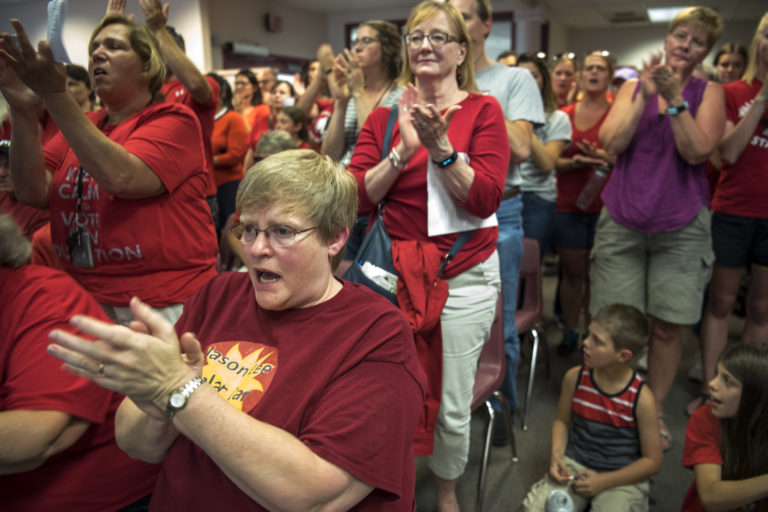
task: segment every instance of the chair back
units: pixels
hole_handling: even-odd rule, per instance
[[[482,405],[496,390],[500,388],[505,378],[506,366],[506,361],[503,316],[503,304],[501,292],[499,293],[494,318],[489,337],[483,347],[480,357],[473,390],[473,398],[471,407],[473,411]]]
[[[534,324],[540,320],[543,305],[542,294],[542,285],[540,251],[538,241],[532,238],[524,237],[523,242],[523,253],[519,275],[517,309],[515,316],[518,330],[521,334],[529,330]]]

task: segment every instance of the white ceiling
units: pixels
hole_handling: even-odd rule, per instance
[[[567,27],[578,28],[636,26],[651,26],[645,14],[648,7],[657,7],[687,5],[704,5],[714,8],[725,21],[752,21],[756,23],[768,9],[768,0],[702,0],[688,3],[684,0],[492,0],[497,10],[514,11],[516,5],[534,9],[539,8],[545,18],[555,21]],[[357,12],[374,11],[384,8],[407,8],[413,6],[419,0],[281,0],[284,4],[308,10],[330,14],[338,14],[353,11]],[[0,0],[0,4],[24,3],[36,0]]]
[[[752,21],[756,23],[768,9],[767,0],[703,0],[695,2],[668,0],[518,0],[515,2],[492,2],[499,9],[507,11],[505,3],[523,5],[530,8],[540,8],[547,18],[555,20],[568,27],[578,28],[619,26],[628,25],[636,26],[651,25],[646,16],[646,8],[657,7],[689,5],[705,5],[713,8],[723,17],[724,21]],[[355,11],[378,10],[385,6],[389,8],[412,7],[417,0],[338,0],[282,0],[286,4],[305,9],[334,14]]]

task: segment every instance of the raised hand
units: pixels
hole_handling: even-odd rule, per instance
[[[414,109],[418,102],[418,91],[411,83],[404,88],[399,100],[398,105],[399,110],[398,115],[398,121],[401,140],[404,148],[400,156],[407,161],[418,149],[421,144],[418,133],[414,127],[413,116]]]
[[[363,91],[365,87],[365,79],[364,74],[357,61],[356,55],[348,49],[343,49],[343,58],[340,62],[340,66],[343,70],[345,74],[347,84],[352,94],[358,93]]]
[[[339,54],[333,61],[333,72],[328,77],[329,88],[334,101],[345,101],[349,99],[351,94],[347,83],[346,70],[346,61],[343,55]]]
[[[670,66],[665,65],[663,66],[657,66],[652,72],[652,79],[658,92],[669,104],[681,102],[682,97],[680,80],[678,76]]]
[[[37,52],[31,44],[24,28],[20,21],[12,18],[11,22],[16,32],[18,45],[8,33],[0,34],[0,58],[15,72],[19,79],[37,94],[42,95],[66,91],[66,74],[64,65],[55,61],[47,41],[40,41]]]
[[[125,15],[125,11],[127,0],[108,0],[105,16],[116,15]]]
[[[660,66],[661,66],[662,56],[661,52],[652,53],[648,60],[643,60],[642,64],[642,68],[640,72],[639,79],[642,85],[641,89],[644,97],[647,99],[654,95],[657,91],[656,84],[653,79],[654,70]]]
[[[166,27],[169,13],[169,3],[162,5],[159,0],[138,0],[143,11],[145,18],[145,22],[148,28],[153,31],[163,30]]]
[[[16,73],[7,63],[4,59],[0,58],[0,91],[8,103],[11,108],[18,112],[27,112],[36,117],[42,107],[42,102],[39,97],[20,80]]]
[[[412,124],[418,135],[420,141],[427,149],[433,159],[441,158],[451,153],[452,147],[447,137],[447,130],[454,113],[461,108],[459,105],[451,105],[442,116],[433,104],[425,105],[415,104],[413,109]]]

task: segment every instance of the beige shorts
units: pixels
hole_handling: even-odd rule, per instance
[[[557,490],[567,491],[574,503],[574,511],[584,511],[589,504],[591,512],[645,512],[649,510],[648,498],[650,486],[648,481],[630,485],[620,486],[608,489],[591,498],[584,497],[573,492],[570,485],[560,485],[547,476],[534,484],[522,504],[522,510],[526,512],[544,512],[547,498],[552,491]],[[572,474],[586,467],[572,459],[565,457],[565,463]]]
[[[615,222],[604,207],[597,222],[594,246],[590,255],[591,302],[589,311],[593,314],[603,306],[618,303],[632,305],[648,314],[670,323],[682,325],[694,324],[700,320],[704,289],[710,277],[714,256],[712,248],[709,210],[704,207],[693,220],[677,231],[661,233],[645,233],[626,228]]]

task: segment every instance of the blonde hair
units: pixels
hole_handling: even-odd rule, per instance
[[[749,85],[750,85],[755,78],[759,67],[759,58],[760,60],[759,50],[760,36],[762,32],[768,30],[768,11],[761,18],[750,46],[749,55],[746,68],[743,75],[742,80]]]
[[[137,23],[122,15],[106,15],[93,31],[89,40],[88,46],[89,56],[95,38],[101,30],[110,25],[117,24],[123,25],[128,28],[128,39],[132,49],[142,61],[144,69],[141,76],[146,82],[153,99],[157,96],[165,80],[167,71],[166,66],[160,52],[158,42],[153,33],[145,26]]]
[[[0,214],[0,267],[18,268],[26,264],[29,260],[31,252],[31,244],[11,215],[7,214]]]
[[[263,210],[277,204],[285,213],[306,216],[317,229],[324,242],[330,242],[342,230],[353,227],[357,217],[357,182],[350,172],[340,166],[327,156],[323,156],[312,150],[298,149],[279,152],[262,160],[249,169],[239,186],[236,198],[236,207],[239,212],[246,210]],[[344,255],[342,250],[331,262],[334,270]]]
[[[586,59],[589,57],[598,57],[602,59],[605,63],[612,80],[615,72],[615,63],[613,58],[610,53],[605,52],[600,50],[596,50],[587,54],[582,61],[581,70],[582,74],[586,66]]]
[[[457,80],[458,88],[465,91],[476,91],[477,89],[474,72],[471,41],[465,23],[461,14],[451,3],[434,0],[425,0],[413,8],[405,26],[406,33],[410,33],[412,28],[433,17],[440,12],[444,12],[453,24],[457,34],[456,38],[458,43],[466,45],[466,57],[458,69],[461,73]],[[413,82],[414,78],[407,56],[403,60],[399,83],[402,87]],[[406,52],[407,52],[407,45],[403,45]]]
[[[708,50],[710,50],[720,38],[723,32],[723,24],[720,15],[710,7],[696,6],[684,9],[677,14],[674,19],[670,22],[667,33],[670,34],[681,25],[686,24],[695,24],[701,26],[707,31],[708,45]]]

